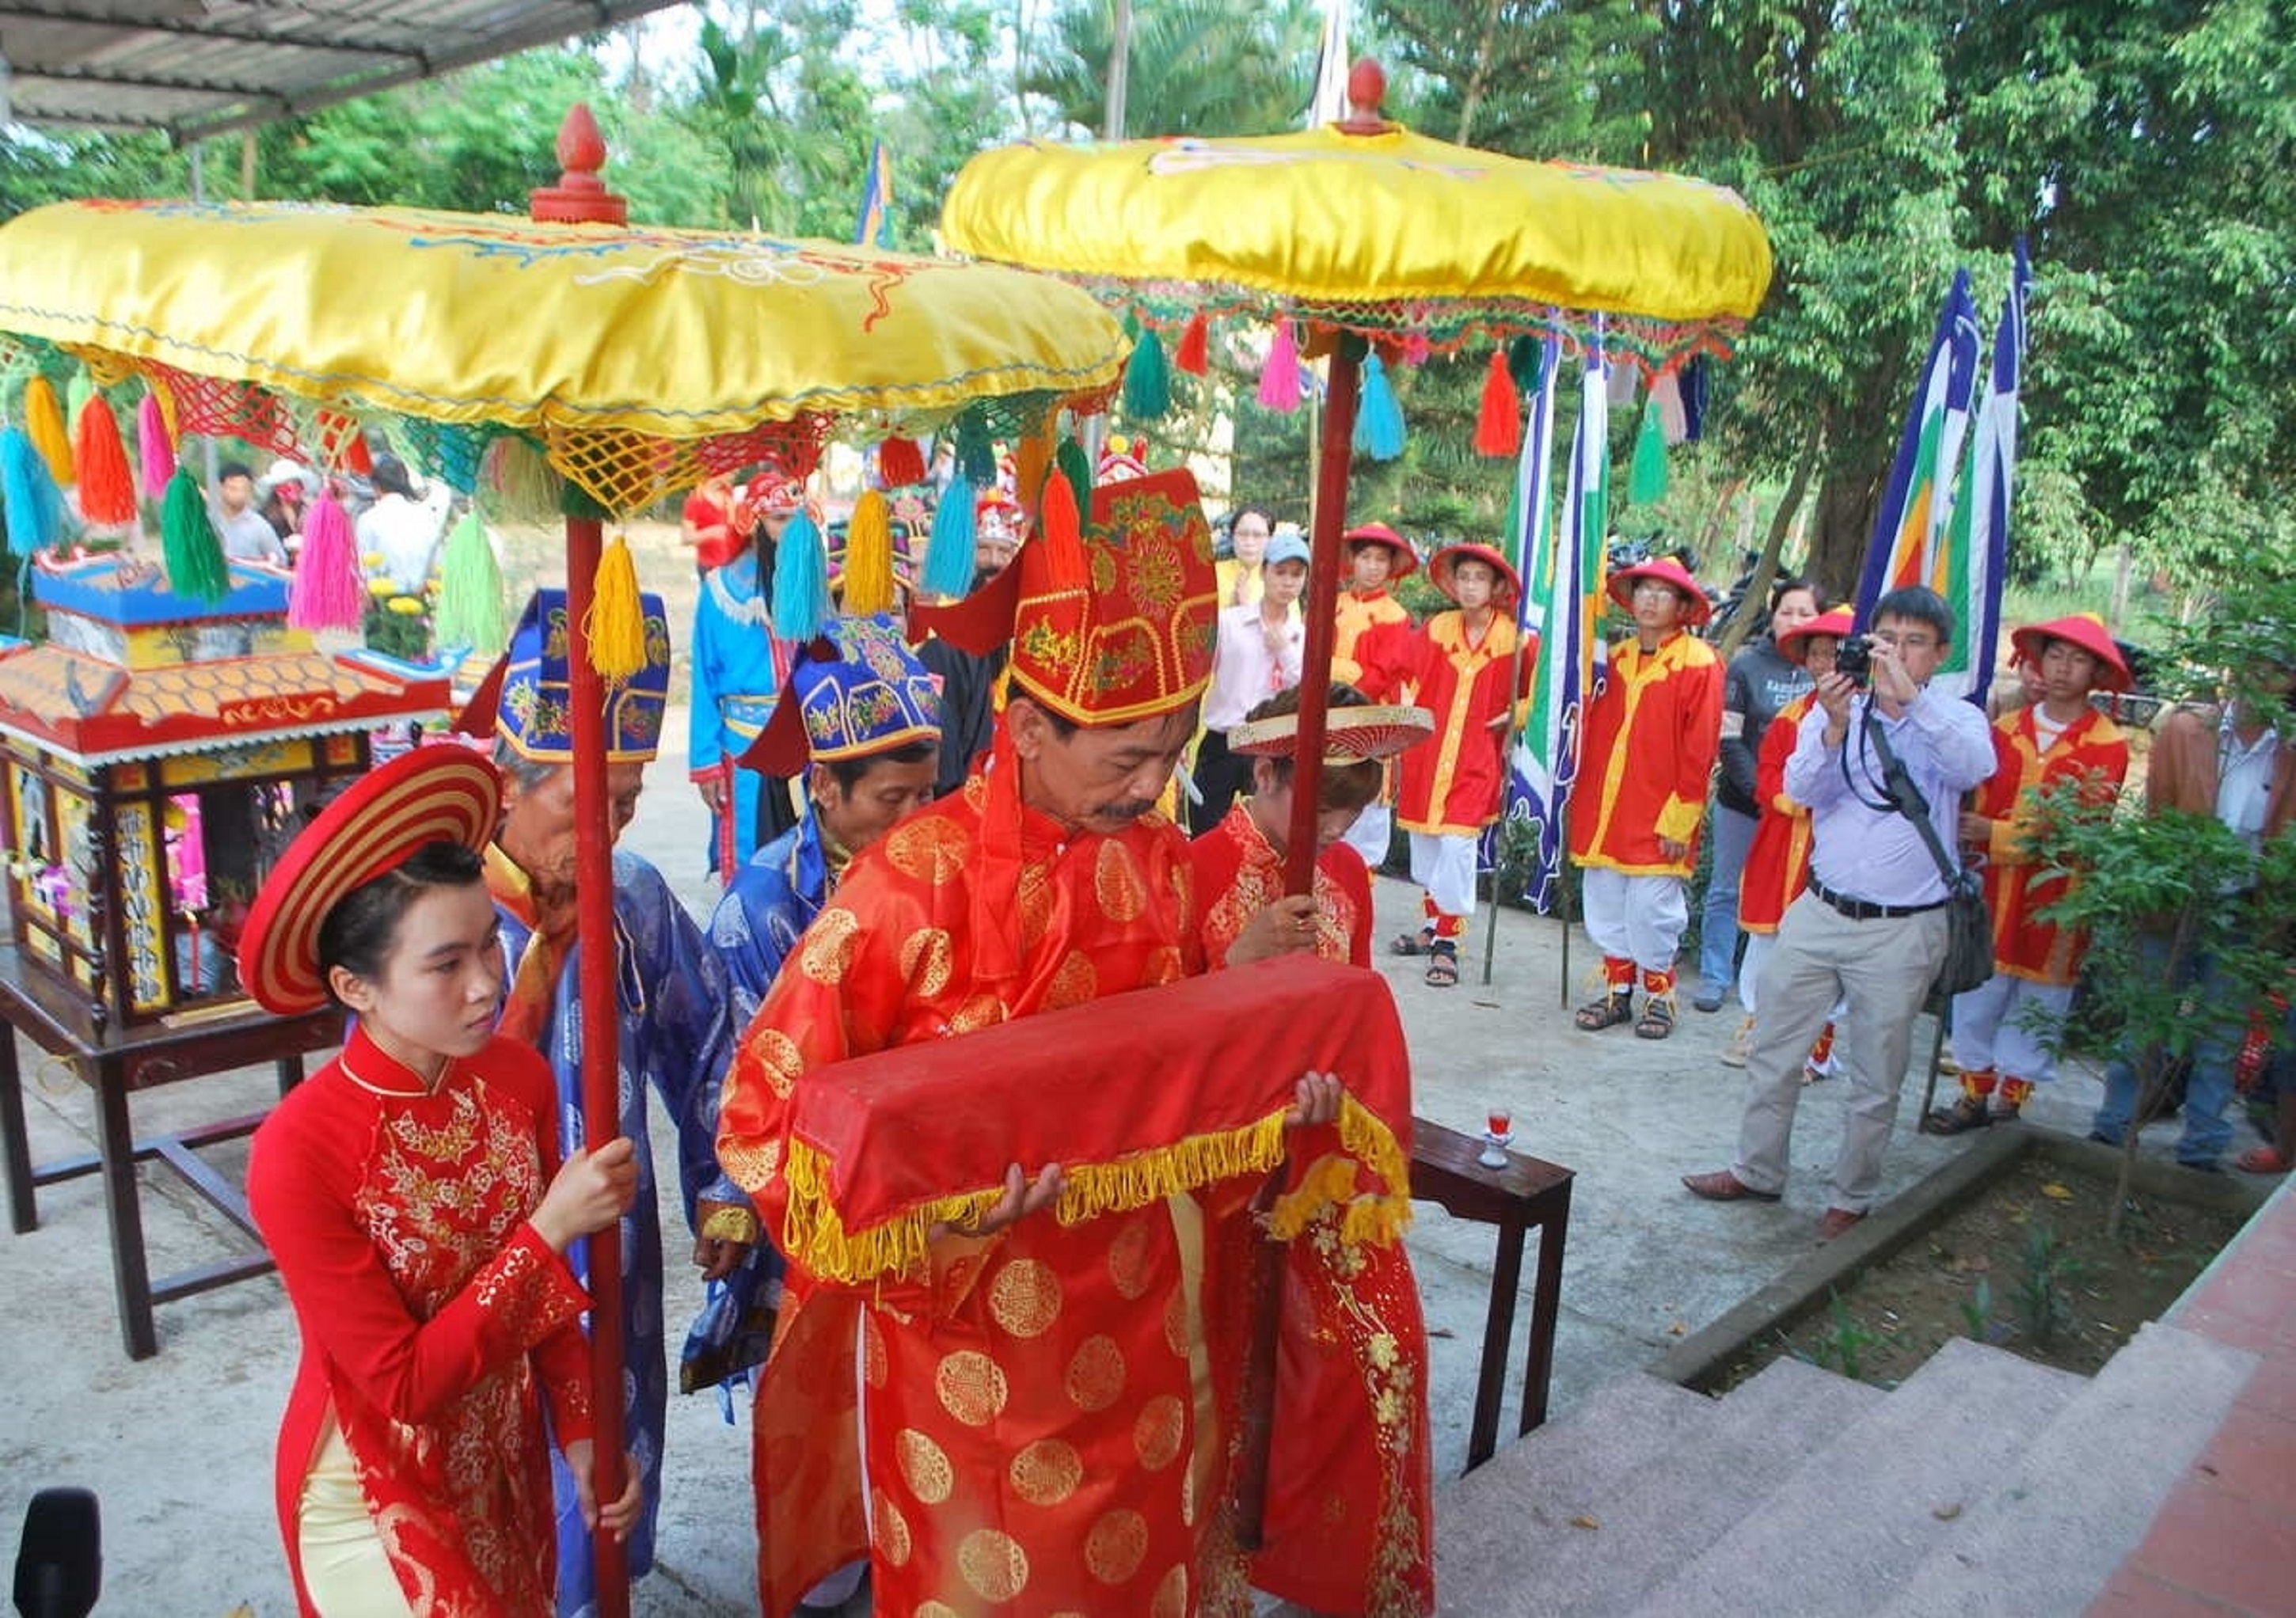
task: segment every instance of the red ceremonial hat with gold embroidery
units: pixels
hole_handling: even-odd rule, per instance
[[[316,1010],[329,999],[318,964],[318,937],[328,913],[352,891],[398,867],[426,844],[444,840],[482,852],[499,826],[502,792],[500,776],[491,761],[463,746],[442,743],[417,748],[355,781],[296,837],[261,887],[244,925],[238,954],[241,983],[259,1005],[279,1016],[294,1016]]]
[[[2095,661],[2094,687],[2111,691],[2127,691],[2133,684],[2129,667],[2102,619],[2092,614],[2079,613],[2021,627],[2013,633],[2012,642],[2019,658],[2038,666],[2049,640],[2061,641],[2089,655]]]
[[[1097,487],[1093,493],[1091,522],[1080,525],[1069,478],[1057,473],[1046,479],[1037,536],[996,581],[955,605],[919,609],[914,620],[961,649],[985,655],[1010,639],[1010,674],[1017,690],[1068,720],[1085,725],[1127,724],[1168,714],[1199,697],[1210,679],[1218,604],[1211,533],[1191,472],[1176,470]]]

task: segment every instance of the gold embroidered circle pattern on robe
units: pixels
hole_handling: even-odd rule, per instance
[[[1137,1570],[1146,1550],[1149,1534],[1145,1519],[1138,1511],[1121,1508],[1107,1512],[1094,1524],[1086,1539],[1085,1557],[1087,1569],[1099,1581],[1115,1586],[1129,1580]]]
[[[1095,897],[1104,914],[1112,920],[1128,923],[1140,916],[1145,908],[1147,896],[1132,858],[1120,844],[1111,839],[1103,843],[1095,862]]]
[[[913,1546],[909,1529],[905,1518],[883,1488],[872,1489],[873,1536],[877,1549],[892,1566],[905,1566],[912,1555]]]
[[[1083,1478],[1083,1465],[1080,1454],[1070,1443],[1054,1438],[1032,1442],[1015,1455],[1008,1466],[1008,1475],[1015,1493],[1030,1504],[1044,1507],[1056,1506],[1070,1497]]]
[[[1017,1337],[1032,1338],[1041,1335],[1058,1318],[1062,1295],[1057,1278],[1049,1265],[1035,1259],[1022,1259],[1003,1264],[991,1282],[988,1297],[991,1316],[1003,1329]]]
[[[1081,1004],[1098,998],[1096,968],[1089,957],[1081,952],[1070,950],[1057,968],[1045,994],[1044,1009],[1054,1009]]]
[[[1137,1300],[1147,1289],[1150,1283],[1149,1263],[1150,1238],[1149,1227],[1144,1220],[1128,1220],[1109,1247],[1108,1263],[1114,1288],[1127,1300]]]
[[[1108,1409],[1121,1394],[1125,1378],[1125,1365],[1120,1349],[1112,1339],[1103,1335],[1092,1336],[1079,1345],[1068,1366],[1064,1386],[1072,1401],[1084,1410],[1095,1412]]]
[[[777,1172],[783,1150],[783,1141],[776,1138],[754,1144],[720,1145],[719,1153],[720,1164],[727,1175],[744,1189],[753,1192],[763,1189]]]
[[[955,1609],[938,1600],[925,1600],[914,1609],[914,1618],[964,1618]]]
[[[1188,1303],[1184,1289],[1176,1287],[1169,1295],[1164,1313],[1163,1324],[1165,1342],[1174,1354],[1185,1358],[1188,1354],[1190,1346],[1190,1328]]]
[[[959,1351],[944,1357],[936,1372],[936,1392],[947,1413],[969,1426],[983,1426],[1002,1410],[1009,1393],[1003,1370],[987,1355],[975,1351]]]
[[[1150,1471],[1158,1471],[1171,1464],[1180,1452],[1184,1431],[1184,1413],[1180,1401],[1173,1395],[1160,1395],[1146,1401],[1136,1418],[1133,1435],[1136,1450],[1143,1465]]]
[[[805,977],[826,986],[839,985],[852,962],[857,944],[859,921],[851,911],[832,906],[820,913],[801,939],[800,967]]]
[[[1188,1575],[1185,1565],[1177,1565],[1169,1570],[1157,1587],[1150,1608],[1150,1618],[1184,1618],[1188,1609]]]
[[[999,1602],[1013,1600],[1027,1585],[1029,1571],[1027,1557],[1019,1543],[1006,1534],[995,1529],[978,1529],[966,1535],[957,1549],[958,1569],[967,1586],[986,1601]]]
[[[899,1472],[914,1495],[926,1505],[939,1505],[947,1500],[954,1490],[954,1469],[947,1457],[931,1437],[913,1428],[905,1428],[896,1435],[895,1447]]]
[[[946,989],[954,970],[953,954],[949,936],[943,928],[927,927],[913,932],[899,948],[899,965],[903,979],[915,994],[936,997]]]
[[[795,1080],[803,1070],[804,1059],[795,1042],[779,1030],[769,1026],[758,1029],[750,1041],[747,1053],[762,1069],[769,1087],[776,1097],[786,1099],[792,1092]]]
[[[939,816],[914,816],[888,833],[882,841],[889,862],[905,875],[934,887],[942,886],[962,873],[969,846],[964,833]]]

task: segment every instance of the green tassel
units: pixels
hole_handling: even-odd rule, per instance
[[[1652,504],[1663,498],[1669,487],[1664,428],[1660,406],[1654,396],[1646,403],[1630,466],[1628,498],[1631,504]]]
[[[1172,407],[1169,367],[1160,341],[1153,329],[1143,329],[1127,366],[1123,384],[1123,409],[1128,419],[1139,424],[1165,419]]]
[[[1081,514],[1089,513],[1095,480],[1092,463],[1082,444],[1072,437],[1062,440],[1055,453],[1054,474],[1066,478],[1071,487],[1077,511]]]
[[[441,582],[434,638],[440,646],[469,646],[473,658],[483,662],[499,656],[507,641],[503,596],[504,583],[496,557],[476,506],[468,509],[449,535],[441,559]]]
[[[965,410],[955,421],[955,456],[958,469],[976,491],[996,487],[999,480],[995,446],[984,413],[976,408]]]
[[[162,561],[172,590],[182,597],[210,604],[219,601],[230,592],[231,581],[221,540],[213,525],[200,485],[189,470],[180,467],[167,489],[161,510]]]

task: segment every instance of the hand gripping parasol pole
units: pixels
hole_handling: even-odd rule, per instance
[[[602,517],[588,499],[569,484],[565,525],[569,624],[570,699],[576,826],[578,982],[580,1009],[581,1088],[586,1147],[594,1151],[619,1134],[619,1046],[611,820],[608,798],[605,682],[591,660],[587,624],[603,545]],[[592,1480],[596,1500],[618,1500],[625,1488],[622,1309],[623,1257],[619,1221],[611,1237],[602,1231],[586,1241],[594,1426]],[[559,186],[533,192],[530,208],[537,220],[627,224],[627,203],[605,190],[596,176],[606,151],[588,108],[578,104],[570,111],[558,138],[557,153],[564,169]],[[608,1532],[591,1535],[599,1618],[626,1618],[630,1606],[625,1549]]]

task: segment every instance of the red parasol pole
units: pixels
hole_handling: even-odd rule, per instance
[[[1352,438],[1359,393],[1360,364],[1368,346],[1354,333],[1340,333],[1332,352],[1312,519],[1310,577],[1308,592],[1292,811],[1286,846],[1286,893],[1309,895],[1316,855],[1317,796],[1323,761],[1341,570],[1341,537],[1346,526]]]
[[[619,1132],[619,1045],[611,823],[607,780],[606,683],[591,659],[587,625],[603,545],[603,522],[597,513],[570,514],[590,503],[570,486],[565,526],[569,618],[570,722],[575,794],[578,960],[585,1147],[594,1151],[616,1138]],[[623,1258],[619,1222],[611,1240],[603,1232],[586,1241],[594,1427],[593,1485],[599,1501],[617,1500],[626,1486],[621,1323]],[[627,224],[627,205],[596,179],[606,151],[586,105],[571,108],[558,136],[557,154],[565,169],[558,186],[532,192],[531,211],[537,220]],[[627,1618],[630,1589],[624,1549],[609,1533],[592,1535],[599,1618]]]

